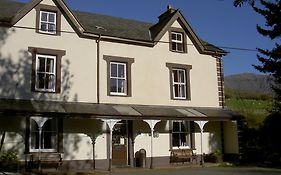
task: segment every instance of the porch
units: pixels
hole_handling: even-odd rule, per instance
[[[135,156],[136,152],[143,148],[146,152],[146,168],[163,167],[170,165],[170,150],[183,147],[193,149],[200,159],[202,165],[205,162],[201,158],[202,153],[209,153],[218,149],[223,153],[238,153],[237,127],[235,122],[237,115],[228,110],[219,108],[206,108],[159,106],[125,105],[101,104],[69,103],[55,102],[17,101],[10,101],[1,106],[1,125],[5,125],[5,123],[13,123],[14,127],[8,129],[9,133],[19,133],[20,149],[26,150],[19,153],[24,161],[26,153],[30,153],[30,134],[26,135],[26,131],[29,125],[26,122],[34,119],[34,116],[42,118],[62,120],[62,124],[60,126],[62,134],[58,133],[53,143],[57,149],[53,152],[60,152],[63,158],[62,169],[99,169],[110,170],[114,167],[135,167]],[[181,134],[173,140],[173,122],[184,122],[189,131],[185,132],[185,141],[181,140]],[[44,126],[44,122],[35,121],[38,126]],[[6,131],[3,126],[1,132]],[[9,150],[9,145],[5,148]],[[44,150],[38,149],[43,152]]]

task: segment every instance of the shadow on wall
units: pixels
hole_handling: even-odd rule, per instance
[[[79,96],[76,94],[72,97],[70,95],[71,88],[73,85],[73,79],[74,75],[70,73],[69,69],[71,64],[68,58],[62,58],[61,73],[61,92],[56,94],[52,93],[45,93],[33,92],[31,91],[32,65],[32,59],[31,54],[26,50],[21,50],[16,53],[12,53],[4,54],[5,50],[2,50],[7,40],[7,38],[15,32],[15,30],[8,28],[4,28],[0,27],[0,99],[18,99],[48,101],[68,101],[72,98],[76,102]],[[20,145],[24,144],[25,127],[25,116],[17,114],[18,115],[12,114],[4,114],[0,113],[0,151],[14,151],[23,154],[18,148],[20,142]],[[5,127],[6,123],[11,127]],[[79,142],[79,140],[75,140],[75,142]],[[45,108],[49,108],[46,105]]]
[[[0,98],[17,99],[28,99],[37,100],[64,101],[68,101],[70,93],[71,87],[73,84],[72,80],[73,76],[69,71],[70,63],[69,59],[64,59],[61,68],[61,93],[56,94],[52,93],[45,93],[33,92],[31,91],[32,69],[32,58],[30,53],[26,51],[19,51],[19,56],[18,61],[14,61],[14,60],[11,56],[3,57],[0,52]],[[73,100],[77,100],[77,95],[75,95]]]

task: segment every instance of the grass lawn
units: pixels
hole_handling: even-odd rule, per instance
[[[226,99],[226,106],[232,110],[241,114],[244,116],[245,116],[246,120],[248,121],[249,127],[257,127],[261,125],[267,115],[269,114],[268,110],[271,108],[272,104],[272,102],[270,101],[259,100],[243,99],[238,99],[232,98],[230,99]]]

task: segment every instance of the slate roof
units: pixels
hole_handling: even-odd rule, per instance
[[[158,23],[154,24],[116,17],[109,16],[91,13],[76,11],[71,11],[75,16],[86,32],[91,33],[98,34],[120,38],[130,39],[135,40],[153,42],[155,37],[163,28],[168,21],[172,18],[173,14],[177,12],[177,10],[173,11],[175,12],[170,13],[166,12],[162,14],[162,15],[158,17],[162,19]],[[0,0],[0,22],[9,22],[17,12],[21,10],[21,8],[26,4],[8,0]],[[227,52],[207,42],[200,39],[200,41],[206,50],[214,52],[223,53]]]

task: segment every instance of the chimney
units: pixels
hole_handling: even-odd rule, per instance
[[[167,11],[171,10],[172,9],[173,9],[171,4],[170,3],[167,7]]]

